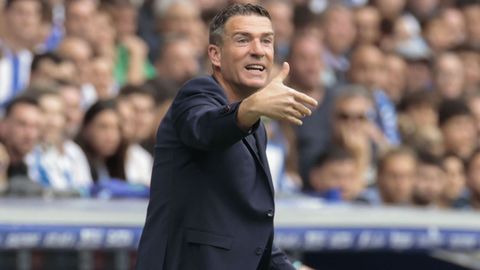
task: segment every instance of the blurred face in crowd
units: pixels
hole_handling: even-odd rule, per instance
[[[155,103],[153,97],[148,95],[140,94],[131,94],[129,98],[133,106],[135,121],[136,140],[141,141],[145,140],[150,137],[152,128],[154,124],[155,119],[154,110]]]
[[[65,110],[65,105],[63,100],[60,95],[50,94],[46,94],[41,97],[39,101],[40,106],[43,112],[44,119],[48,119],[48,121],[44,121],[42,132],[42,141],[48,144],[60,146],[63,141],[64,137],[64,132],[66,123]]]
[[[480,95],[474,95],[468,98],[468,105],[473,117],[475,122],[475,126],[478,134],[480,133]]]
[[[392,20],[396,18],[402,13],[404,9],[406,4],[406,0],[373,0],[374,4],[378,9],[381,15],[381,17],[390,20]]]
[[[471,153],[473,152],[476,147],[477,143],[477,132],[474,119],[471,115],[460,115],[451,118],[444,123],[441,127],[442,132],[444,139],[445,146],[447,151],[451,152],[463,158],[468,158]]]
[[[38,143],[40,136],[40,130],[44,120],[40,108],[31,104],[23,103],[19,103],[13,107],[9,115],[5,119],[5,136],[4,138],[6,147],[9,151],[11,156],[19,157],[23,157],[32,150],[34,146]]]
[[[467,31],[467,41],[468,45],[472,46],[473,48],[478,49],[480,48],[480,6],[477,2],[477,4],[468,6],[463,9],[463,13],[466,21]]]
[[[408,0],[408,5],[413,14],[417,17],[422,21],[428,18],[433,15],[434,11],[438,8],[439,0]]]
[[[451,202],[459,198],[464,190],[466,181],[465,170],[463,163],[461,159],[455,156],[448,156],[443,160],[443,164],[445,169],[446,175],[446,184],[442,194],[442,199],[447,202]]]
[[[384,203],[391,204],[405,204],[410,202],[412,197],[413,187],[415,180],[417,163],[415,158],[412,154],[404,152],[405,153],[400,152],[389,156],[383,161],[383,167],[379,168],[377,182],[380,194]]]
[[[322,45],[316,37],[311,35],[303,35],[292,41],[289,62],[290,66],[289,81],[299,89],[296,90],[307,92],[320,87],[321,89],[321,73],[324,66],[322,60]]]
[[[387,94],[394,103],[398,103],[403,96],[406,88],[407,82],[407,65],[405,61],[401,58],[397,56],[392,54],[387,56],[384,58],[385,70],[385,79],[384,81],[385,85],[384,89]]]
[[[313,168],[310,174],[310,183],[313,189],[318,192],[325,192],[337,189],[339,190],[343,200],[353,200],[357,194],[355,187],[357,186],[356,182],[359,182],[358,177],[355,160],[351,158],[352,159],[336,160],[327,161],[323,166]]]
[[[434,70],[434,75],[435,85],[438,91],[443,97],[448,98],[456,98],[460,97],[463,93],[463,89],[465,80],[465,75],[463,65],[461,59],[455,54],[447,53],[439,56],[436,60]]]
[[[198,74],[200,68],[195,51],[193,48],[193,44],[187,39],[179,38],[168,43],[164,48],[160,57],[155,64],[155,66],[159,75],[165,78],[170,79],[181,85],[186,81]]]
[[[118,113],[114,110],[110,109],[106,109],[97,114],[94,118],[85,129],[85,135],[88,142],[95,152],[99,158],[104,159],[114,155],[120,145],[121,139],[120,119]]]
[[[111,58],[113,61],[115,56],[116,58],[115,51],[116,33],[112,18],[109,13],[105,12],[98,12],[93,16],[95,24],[97,30],[93,32],[92,46],[95,50],[97,54],[102,56]]]
[[[440,198],[445,187],[445,173],[442,168],[436,165],[419,162],[417,172],[417,176],[415,181],[414,188],[413,197],[415,204],[422,206],[432,205],[438,202]]]
[[[91,65],[91,60],[93,53],[91,48],[89,44],[84,40],[79,38],[73,37],[68,37],[63,40],[58,49],[58,53],[63,57],[71,61],[75,64],[76,68],[79,72],[78,77],[79,82],[84,83],[90,81]]]
[[[419,103],[408,108],[407,107],[406,113],[413,123],[417,128],[422,127],[428,127],[437,126],[438,122],[438,114],[436,108],[431,104],[427,102],[423,103]]]
[[[286,43],[290,42],[292,36],[294,31],[293,18],[293,6],[287,1],[270,1],[264,6],[268,10],[271,17],[273,27],[275,34],[275,40],[276,44],[282,43]]]
[[[63,100],[65,106],[66,126],[66,136],[69,138],[74,138],[76,135],[81,125],[83,119],[84,111],[81,105],[82,99],[81,92],[79,88],[73,85],[65,85],[59,87],[59,92]]]
[[[113,64],[110,59],[103,57],[98,57],[93,60],[91,66],[92,70],[91,77],[91,81],[96,91],[98,99],[107,99],[113,96],[113,91],[114,82],[113,73]]]
[[[136,132],[136,121],[134,108],[132,102],[127,98],[121,98],[117,100],[117,108],[120,119],[121,125],[121,129],[122,137],[128,142],[132,142],[135,140]]]
[[[351,66],[349,72],[351,80],[353,83],[362,85],[366,87],[371,90],[383,88],[385,72],[384,57],[382,52],[377,48],[373,46],[362,46],[355,50],[353,53],[351,61]]]
[[[274,50],[274,38],[272,25],[270,20],[266,17],[253,15],[248,16],[234,16],[228,19],[224,26],[224,31],[222,37],[222,44],[215,45],[213,44],[209,45],[209,57],[212,63],[214,71],[214,75],[222,82],[224,87],[235,93],[239,97],[244,97],[249,95],[268,84],[273,66]]]
[[[432,80],[432,72],[428,64],[424,61],[412,61],[408,63],[407,74],[407,89],[412,92],[416,91],[420,91],[426,89],[431,84]]]
[[[356,35],[356,31],[353,14],[351,10],[347,8],[341,6],[337,6],[329,10],[325,12],[327,12],[324,24],[325,41],[328,48],[333,54],[338,55],[342,55],[350,50],[355,40]]]
[[[448,28],[448,33],[452,36],[452,40],[453,44],[451,45],[459,45],[463,43],[466,39],[466,22],[464,17],[462,13],[459,9],[453,8],[447,8],[443,10],[441,17],[444,22]]]
[[[450,48],[454,45],[454,36],[450,31],[449,25],[441,18],[436,18],[429,21],[425,27],[424,31],[424,35],[430,47],[433,51],[437,53],[442,52]]]
[[[466,51],[459,53],[459,55],[462,61],[465,73],[465,89],[468,93],[472,93],[480,89],[480,54],[476,51]]]
[[[353,96],[349,97],[346,97],[336,102],[334,110],[333,129],[334,127],[334,136],[338,138],[339,137],[341,138],[343,133],[347,132],[351,134],[359,134],[364,135],[369,133],[371,123],[369,119],[369,115],[372,111],[373,107],[373,103],[368,98],[361,96]]]
[[[97,10],[96,6],[95,1],[91,0],[79,0],[77,1],[71,1],[66,7],[66,19],[65,24],[66,32],[68,36],[73,36],[82,38],[86,40],[91,40],[93,36],[91,36],[94,31],[94,16]],[[99,29],[95,29],[96,31],[101,30]]]
[[[59,63],[56,63],[50,59],[45,59],[40,61],[36,70],[32,70],[32,72],[30,75],[30,84],[33,85],[39,83],[39,84],[46,83],[51,83],[56,80],[67,81],[73,81],[77,73],[76,66],[70,61],[63,61]]]
[[[176,2],[174,1],[167,7],[165,12],[161,18],[161,27],[164,33],[172,33],[183,34],[188,35],[191,31],[193,25],[201,22],[200,10],[194,3]]]
[[[41,23],[41,16],[42,8],[40,1],[32,0],[17,0],[12,3],[11,6],[5,9],[4,16],[6,28],[5,29],[9,37],[12,37],[20,46],[24,46],[26,48],[32,48],[37,38],[37,32],[39,31]]]
[[[137,30],[137,21],[138,13],[134,6],[126,5],[121,5],[114,8],[113,12],[114,26],[116,27],[116,31],[119,38],[127,36],[135,35]]]
[[[370,6],[366,6],[359,9],[355,12],[355,18],[357,29],[357,40],[358,44],[368,44],[373,45],[379,41],[380,35],[380,27],[381,19],[380,14],[376,8]]]
[[[471,158],[467,170],[467,185],[473,196],[478,198],[480,195],[480,155],[479,153],[475,153]]]

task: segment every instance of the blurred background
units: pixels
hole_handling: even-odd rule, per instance
[[[236,2],[254,2],[263,5],[270,13],[275,33],[276,73],[283,61],[289,61],[291,69],[286,84],[317,99],[320,105],[299,127],[265,118],[269,139],[267,154],[277,195],[276,242],[295,259],[315,269],[480,269],[480,174],[480,0],[269,0],[251,1],[199,0],[0,0],[0,269],[132,269],[135,262],[135,250],[144,220],[148,198],[156,130],[180,86],[194,76],[211,74],[206,50],[208,45],[208,23],[221,8]]]

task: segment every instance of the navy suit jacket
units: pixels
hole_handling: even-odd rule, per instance
[[[260,121],[256,123],[250,132],[244,132],[238,127],[236,117],[239,103],[229,103],[223,89],[211,75],[190,80],[182,87],[158,129],[150,198],[145,225],[138,250],[137,269],[188,270],[257,270],[261,261],[271,265],[262,264],[261,269],[294,269],[282,252],[272,247],[274,206],[274,192],[265,152],[267,140],[264,126]]]

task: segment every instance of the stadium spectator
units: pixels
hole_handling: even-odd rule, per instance
[[[427,206],[432,207],[438,207],[440,203],[440,200],[446,184],[446,176],[444,167],[440,158],[424,153],[419,153],[416,179],[414,183],[413,192],[413,203],[418,206],[425,207]]]
[[[23,177],[27,175],[26,167],[24,161],[25,156],[33,149],[40,139],[40,132],[41,126],[44,120],[37,100],[35,98],[28,96],[19,96],[11,101],[6,108],[5,113],[5,118],[3,122],[2,133],[2,141],[8,152],[10,159],[10,164],[8,172],[9,178],[20,173]]]
[[[75,65],[72,62],[65,59],[58,55],[59,54],[49,52],[49,53],[40,54],[36,54],[33,59],[31,66],[31,70],[30,83],[31,86],[55,84],[58,81],[74,81],[77,74]]]
[[[200,66],[193,45],[187,37],[175,35],[173,36],[165,36],[163,42],[158,58],[155,63],[155,67],[158,75],[159,76],[168,80],[173,80],[176,84],[181,85],[188,80],[192,78],[200,72]]]
[[[471,1],[469,4],[465,5],[462,9],[464,17],[466,21],[467,35],[467,40],[466,44],[471,48],[476,50],[480,49],[480,4],[475,1]]]
[[[117,109],[116,104],[114,100],[99,100],[92,105],[86,112],[77,138],[77,142],[81,147],[85,153],[90,167],[90,171],[93,182],[113,179],[111,178],[126,180],[127,178],[125,170],[125,160],[126,146],[122,139],[120,119]]]
[[[95,28],[95,22],[94,18],[97,11],[97,2],[90,0],[75,0],[71,1],[66,1],[65,10],[65,22],[64,24],[65,28],[66,36],[71,37],[76,37],[84,40],[88,42],[92,41]]]
[[[374,111],[373,101],[370,92],[363,87],[359,86],[348,86],[343,88],[336,98],[333,109],[332,120],[332,138],[331,145],[334,145],[346,148],[354,154],[358,172],[359,180],[356,186],[358,194],[362,191],[366,184],[374,179],[373,174],[378,151],[386,149],[388,143],[373,121],[372,115]]]
[[[146,186],[150,186],[150,181],[153,163],[153,158],[150,153],[146,150],[136,141],[137,131],[137,125],[136,121],[138,120],[135,105],[133,101],[129,96],[121,95],[117,100],[117,111],[118,111],[121,123],[121,131],[126,150],[125,157],[125,167],[126,179],[131,183],[141,184]]]
[[[308,178],[308,173],[316,158],[327,149],[331,138],[330,129],[331,111],[333,104],[333,89],[329,89],[322,84],[321,77],[322,72],[324,69],[324,64],[321,57],[323,53],[323,45],[316,36],[310,32],[306,31],[295,35],[292,41],[290,54],[288,58],[291,67],[291,71],[287,81],[287,85],[310,96],[315,99],[320,105],[313,111],[311,116],[305,119],[302,126],[294,128],[296,136],[292,146],[298,148],[298,156],[299,172],[303,180],[306,182]]]
[[[375,7],[371,6],[365,6],[358,8],[355,12],[355,19],[357,30],[356,44],[361,45],[374,45],[378,44],[380,40],[381,30],[381,16],[379,11]]]
[[[441,103],[439,109],[439,124],[443,135],[445,148],[446,152],[454,154],[460,157],[463,161],[467,161],[477,147],[477,132],[474,119],[468,107],[464,101],[460,99],[455,100],[446,100]]]
[[[462,97],[464,94],[465,76],[465,72],[463,64],[460,58],[456,54],[452,53],[444,53],[439,55],[435,58],[434,67],[434,77],[435,89],[443,98],[448,99],[453,99]]]
[[[92,179],[89,171],[89,167],[85,155],[79,146],[71,140],[65,138],[66,116],[65,112],[66,108],[64,101],[55,88],[42,91],[38,91],[34,94],[38,97],[38,101],[43,114],[44,119],[49,119],[44,121],[40,133],[40,141],[30,153],[26,156],[26,161],[30,178],[44,187],[52,190],[78,196],[81,192],[85,193],[92,183]]]
[[[443,166],[445,170],[446,174],[446,183],[439,202],[440,206],[450,208],[457,208],[461,207],[465,204],[466,186],[466,176],[465,167],[463,161],[458,157],[454,155],[447,155],[443,157]]]
[[[287,59],[290,49],[290,44],[292,40],[294,34],[293,15],[294,7],[292,1],[286,0],[263,0],[259,2],[269,11],[272,21],[273,28],[275,33],[275,62],[279,64],[283,63]]]
[[[116,54],[116,60],[114,72],[115,74],[115,80],[120,87],[127,83],[134,84],[142,84],[145,80],[153,78],[155,74],[155,69],[148,59],[148,46],[141,38],[136,35],[138,28],[137,20],[138,16],[138,12],[130,1],[125,0],[123,1],[119,1],[112,5],[111,12],[117,37]]]
[[[154,118],[153,123],[150,128],[150,135],[141,143],[144,148],[153,156],[157,130],[161,122],[172,102],[176,94],[178,89],[172,81],[166,80],[158,77],[148,81],[143,85],[147,90],[153,93],[155,102],[154,114]]]
[[[79,86],[73,83],[67,82],[58,82],[58,91],[63,99],[65,106],[65,115],[66,119],[65,136],[70,139],[75,138],[80,128],[82,121],[84,113],[84,109],[82,107],[82,95],[81,90]]]
[[[463,68],[465,72],[465,78],[464,91],[467,95],[469,94],[473,94],[480,89],[480,52],[477,50],[463,48],[458,50],[458,54],[461,59],[463,64]]]
[[[468,197],[468,203],[464,205],[463,204],[464,208],[471,208],[476,210],[480,209],[480,152],[477,148],[472,155],[466,166],[466,170],[467,178],[466,182],[468,189],[469,196]]]
[[[336,79],[336,83],[341,83],[345,82],[345,74],[350,66],[350,62],[347,56],[351,49],[355,41],[356,31],[353,12],[345,6],[339,5],[333,5],[326,10],[323,15],[323,26],[325,42],[325,49],[323,57],[326,64],[326,71],[330,72]]]
[[[354,201],[358,195],[357,185],[359,176],[357,170],[355,157],[351,152],[343,148],[331,148],[320,155],[314,163],[310,170],[307,184],[304,191],[309,195],[323,198],[328,201]]]
[[[410,205],[412,202],[413,187],[415,182],[417,167],[417,154],[410,148],[401,146],[387,150],[387,152],[383,154],[379,160],[377,170],[376,191],[378,194],[378,202],[372,202],[390,205]]]
[[[82,106],[87,109],[97,98],[94,86],[92,84],[92,74],[91,68],[93,56],[93,50],[88,42],[81,38],[75,37],[66,37],[58,47],[57,52],[60,56],[74,63],[76,67],[78,74],[75,82],[81,85],[82,97]],[[88,1],[86,0],[80,0],[83,1]]]
[[[391,101],[395,104],[399,103],[406,92],[407,82],[407,64],[405,60],[397,55],[393,54],[387,54],[384,59],[385,68],[384,83],[384,90],[387,95]]]
[[[5,106],[6,103],[20,93],[28,86],[30,78],[30,68],[33,57],[32,51],[36,44],[37,38],[37,33],[40,24],[42,11],[42,5],[40,1],[32,0],[7,0],[4,9],[2,16],[5,23],[6,27],[2,36],[0,36],[0,106]]]
[[[372,45],[362,45],[364,46],[357,47],[352,54],[351,65],[348,72],[349,78],[352,83],[362,85],[372,93],[374,99],[375,113],[374,117],[379,129],[382,131],[390,144],[395,145],[400,143],[400,137],[397,126],[397,114],[395,110],[395,106],[383,90],[385,86],[385,65],[383,53],[376,47]]]

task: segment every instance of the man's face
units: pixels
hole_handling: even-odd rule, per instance
[[[273,30],[270,20],[266,17],[251,15],[253,16],[232,16],[226,23],[224,29],[223,42],[220,46],[210,45],[218,48],[218,53],[211,57],[215,69],[219,70],[221,78],[233,91],[242,95],[249,94],[244,91],[252,92],[264,87],[269,81],[271,71],[273,64],[274,53]]]
[[[291,68],[290,76],[292,83],[304,89],[299,90],[311,90],[319,86],[321,82],[320,77],[323,69],[322,54],[322,48],[320,42],[313,36],[308,37],[300,37],[299,40],[295,41],[291,48],[292,52],[289,62],[290,62]]]
[[[469,115],[461,115],[453,117],[445,123],[441,127],[444,138],[446,149],[462,157],[467,158],[476,147],[477,131],[476,132],[475,122],[473,117]]]
[[[416,171],[416,161],[412,156],[404,154],[402,155],[397,155],[389,157],[385,162],[383,170],[379,172],[378,179],[378,184],[382,198],[386,203],[401,204],[409,202],[412,194]]]
[[[6,12],[5,15],[6,20],[5,23],[7,29],[23,42],[29,43],[34,42],[37,35],[37,32],[39,29],[41,18],[41,6],[40,1],[26,0],[17,1],[12,4]]]
[[[92,23],[93,19],[96,9],[94,1],[83,0],[71,3],[68,8],[66,14],[66,18],[65,25],[67,34],[70,35],[88,39],[90,34],[92,30]]]
[[[40,136],[40,129],[43,121],[42,116],[43,115],[38,107],[28,104],[21,103],[14,106],[8,117],[6,119],[6,134],[5,138],[7,147],[22,156],[23,156],[30,152],[37,143]]]
[[[443,191],[445,184],[445,173],[441,168],[434,165],[428,164],[420,163],[418,167],[417,174],[417,178],[415,182],[414,189],[414,197],[416,202],[421,205],[429,205],[435,203],[440,197]]]

